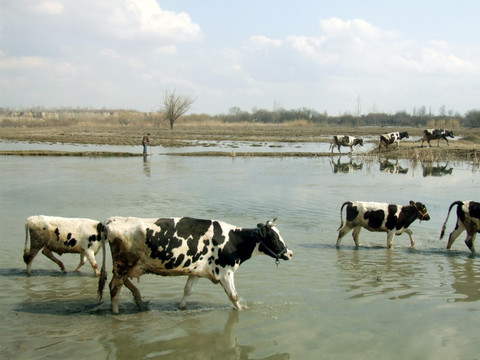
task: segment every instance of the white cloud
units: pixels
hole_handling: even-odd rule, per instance
[[[251,36],[245,40],[242,47],[248,51],[256,51],[267,50],[270,48],[277,48],[281,46],[282,45],[282,41],[281,40],[273,39],[263,36]]]
[[[198,41],[203,39],[203,34],[199,25],[193,22],[188,14],[182,12],[178,13],[161,9],[157,1],[153,0],[126,0],[121,4],[115,6],[112,13],[108,18],[108,22],[112,27],[112,32],[120,37],[129,38],[133,38],[139,36],[149,36],[153,37],[174,39],[176,41]]]
[[[55,15],[59,15],[63,13],[65,9],[64,5],[60,2],[54,1],[44,1],[33,7],[34,12],[36,12],[40,14]]]

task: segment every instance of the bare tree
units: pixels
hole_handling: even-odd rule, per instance
[[[166,115],[166,119],[170,122],[171,129],[173,129],[174,124],[177,119],[183,115],[188,111],[195,100],[191,97],[185,96],[186,95],[177,94],[175,90],[171,91],[166,90],[164,94],[163,104],[165,108]]]

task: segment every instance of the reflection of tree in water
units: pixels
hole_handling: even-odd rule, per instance
[[[455,297],[454,302],[468,302],[480,300],[480,269],[478,264],[473,258],[463,259],[459,259],[449,255],[448,259],[450,263],[454,280],[451,287],[455,290],[455,294],[464,295],[461,297]]]
[[[108,355],[118,359],[142,359],[146,358],[153,359],[159,358],[166,359],[180,359],[184,360],[193,359],[251,359],[250,354],[256,349],[252,346],[238,345],[236,341],[236,330],[239,319],[239,311],[230,311],[224,328],[220,331],[204,331],[211,326],[205,319],[199,319],[194,315],[172,327],[172,324],[166,324],[163,333],[170,327],[170,336],[162,336],[161,340],[154,339],[159,335],[152,329],[142,329],[137,321],[133,319],[132,324],[125,329],[124,323],[111,334],[113,344],[108,341],[113,348]],[[291,358],[287,352],[257,359],[283,360]],[[177,336],[179,332],[186,335]],[[206,318],[211,320],[212,316]]]

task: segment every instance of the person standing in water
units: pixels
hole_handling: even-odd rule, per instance
[[[149,140],[150,133],[148,133],[143,137],[142,141],[143,149],[143,155],[147,155],[147,144],[151,143],[150,142],[150,138]]]

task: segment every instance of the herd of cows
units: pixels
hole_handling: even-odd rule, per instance
[[[354,150],[354,146],[358,145],[363,146],[363,139],[357,137],[345,135],[334,135],[330,147],[332,154],[335,146],[341,154],[341,147],[349,147],[352,153]],[[449,145],[447,137],[454,138],[453,131],[444,129],[425,129],[423,133],[422,144],[421,143],[422,148],[425,140],[431,148],[430,140],[438,140],[437,145],[438,146],[441,139],[444,139]],[[378,151],[380,151],[383,145],[388,151],[388,146],[394,143],[396,143],[398,150],[400,141],[405,138],[409,138],[408,132],[393,132],[380,135]]]
[[[220,283],[236,310],[242,310],[234,283],[234,273],[243,262],[258,254],[264,254],[274,258],[276,262],[292,259],[293,253],[287,246],[275,224],[276,218],[251,228],[243,228],[216,220],[195,219],[190,217],[149,219],[112,217],[103,222],[91,219],[67,218],[38,215],[28,217],[25,226],[26,239],[23,258],[27,266],[27,274],[30,275],[33,260],[40,250],[65,272],[65,265],[53,254],[75,253],[80,254],[80,262],[76,269],[77,272],[88,260],[99,278],[98,295],[101,302],[107,277],[105,266],[107,241],[111,250],[113,273],[109,286],[112,312],[119,313],[118,303],[121,288],[125,285],[131,292],[137,305],[142,306],[141,294],[131,280],[146,274],[169,276],[188,275],[179,309],[186,308],[186,302],[199,278],[208,278],[214,283]],[[346,201],[340,208],[341,223],[336,243],[338,248],[343,237],[353,230],[352,234],[355,246],[359,246],[358,236],[362,228],[372,231],[387,233],[387,248],[392,248],[394,236],[405,232],[410,236],[411,247],[416,246],[412,232],[408,227],[417,219],[428,221],[430,217],[424,203],[411,201],[407,206],[374,202]],[[457,205],[457,219],[455,229],[450,233],[447,245],[448,250],[461,233],[466,229],[467,235],[465,242],[471,252],[475,253],[474,242],[476,235],[480,230],[480,203],[473,201],[456,201],[450,205],[440,238],[444,236],[447,222],[453,207]],[[334,147],[349,146],[352,152],[355,145],[363,145],[363,140],[352,136],[333,136],[332,151]],[[442,129],[426,129],[422,143],[426,140],[430,146],[431,140],[453,138],[453,132]],[[379,151],[382,146],[386,148],[393,143],[409,137],[407,132],[395,132],[380,136]],[[101,248],[103,256],[102,266],[100,272],[95,257]],[[346,206],[346,214],[344,223],[343,211]]]
[[[124,284],[131,292],[137,305],[142,306],[141,294],[131,280],[146,274],[169,276],[188,275],[179,309],[186,308],[186,302],[199,278],[208,278],[214,283],[220,283],[236,310],[242,310],[234,283],[234,273],[243,262],[258,254],[269,255],[278,264],[279,260],[290,260],[294,254],[286,245],[273,219],[252,228],[243,228],[216,220],[195,219],[191,217],[147,219],[128,217],[112,217],[103,222],[90,219],[56,217],[39,215],[27,217],[25,228],[26,238],[23,258],[27,266],[27,274],[31,274],[32,261],[40,250],[65,272],[65,265],[52,254],[80,253],[80,262],[76,269],[80,269],[88,259],[98,277],[98,295],[101,302],[107,276],[105,266],[107,241],[110,247],[114,274],[109,284],[112,312],[117,313],[120,290]],[[416,219],[428,221],[430,217],[424,203],[410,201],[407,206],[369,202],[348,202],[342,204],[340,211],[341,221],[336,246],[340,246],[341,239],[351,231],[355,245],[359,246],[358,237],[361,229],[387,233],[387,247],[392,248],[394,236],[405,232],[410,236],[411,246],[415,246],[412,231],[408,228]],[[480,230],[480,203],[473,201],[455,201],[450,205],[440,238],[444,236],[447,222],[453,207],[457,206],[457,219],[455,229],[450,233],[447,245],[448,250],[461,233],[466,230],[467,234],[465,242],[471,252],[475,253],[474,242],[476,235]],[[95,257],[102,247],[103,260],[100,273]],[[346,206],[346,215],[344,223],[343,211]]]

